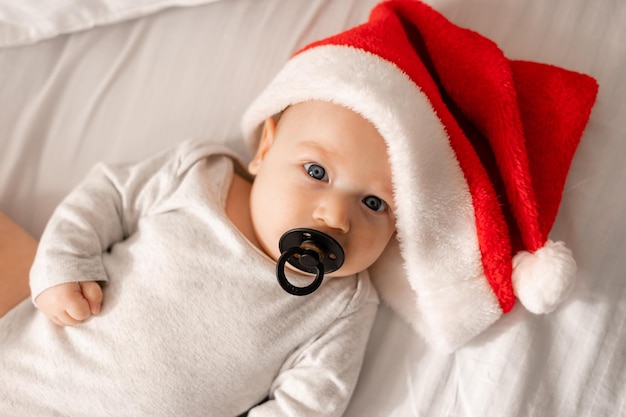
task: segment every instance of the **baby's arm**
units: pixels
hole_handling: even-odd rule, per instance
[[[82,282],[75,282],[60,284],[45,290],[34,300],[39,309],[55,323],[60,326],[76,324],[85,320],[92,315],[96,315],[100,312],[103,295],[100,285],[94,281],[86,281]]]
[[[275,380],[270,391],[270,400],[250,410],[247,417],[286,417],[290,416],[309,417],[337,417],[342,416],[348,404],[357,381],[371,328],[377,309],[376,302],[366,302],[360,309],[345,317],[339,319],[306,346],[295,352],[287,362]]]
[[[74,324],[87,318],[84,307],[85,299],[79,282],[107,281],[108,279],[103,263],[103,254],[115,243],[123,240],[126,234],[126,215],[123,209],[126,192],[117,179],[120,175],[115,168],[99,164],[93,168],[82,182],[58,205],[49,221],[40,240],[34,262],[30,272],[30,283],[32,298],[36,306],[56,323],[67,324]]]
[[[136,231],[141,217],[151,214],[154,206],[169,193],[180,172],[181,161],[190,151],[191,143],[186,143],[136,164],[115,166],[103,164],[96,165],[82,182],[67,196],[54,212],[41,238],[35,259],[30,272],[30,284],[33,301],[42,311],[56,322],[63,324],[75,324],[98,312],[102,299],[102,292],[98,283],[108,281],[108,276],[102,259],[114,245],[130,236]]]

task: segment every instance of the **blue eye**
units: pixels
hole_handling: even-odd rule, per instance
[[[328,177],[325,169],[321,165],[314,163],[305,163],[304,167],[308,175],[313,178],[320,181],[328,182]]]
[[[375,196],[367,196],[361,201],[371,210],[377,212],[381,212],[386,210],[387,206],[385,202],[381,199]]]

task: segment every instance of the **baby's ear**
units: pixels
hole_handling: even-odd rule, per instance
[[[274,141],[276,128],[276,121],[271,117],[265,120],[263,128],[256,153],[254,157],[249,164],[248,167],[249,172],[253,175],[257,174],[262,163],[266,155]]]

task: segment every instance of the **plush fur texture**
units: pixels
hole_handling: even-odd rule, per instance
[[[464,344],[512,308],[517,295],[535,311],[543,313],[554,308],[568,293],[575,274],[575,262],[564,261],[567,250],[559,244],[542,249],[556,215],[569,165],[597,94],[597,84],[590,77],[548,65],[508,60],[493,42],[472,31],[454,25],[430,7],[416,0],[389,0],[374,8],[367,23],[332,37],[310,44],[294,56],[244,115],[243,128],[253,148],[258,126],[268,117],[295,103],[313,99],[330,101],[348,107],[372,122],[385,139],[392,168],[397,215],[397,239],[372,269],[373,278],[384,299],[430,341],[451,351]],[[521,255],[514,264],[513,255],[519,251],[537,252],[529,258]]]
[[[528,311],[537,314],[551,313],[570,293],[574,283],[576,264],[569,249],[561,242],[555,242],[548,240],[544,246],[533,253],[526,251],[519,251],[513,259],[514,271],[512,277],[516,295]]]

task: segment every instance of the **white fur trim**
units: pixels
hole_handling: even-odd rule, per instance
[[[243,116],[243,130],[250,145],[254,149],[258,135],[258,128],[265,118],[280,112],[290,105],[313,99],[333,102],[352,109],[373,123],[387,143],[394,181],[398,237],[404,265],[394,258],[395,268],[384,267],[387,276],[373,278],[384,299],[419,331],[428,328],[426,338],[449,350],[457,348],[479,333],[501,316],[502,310],[484,275],[478,243],[472,199],[462,171],[451,147],[444,127],[436,115],[428,99],[413,81],[395,65],[377,56],[352,47],[327,45],[313,48],[293,57]],[[398,296],[402,284],[392,284],[392,280],[407,279],[414,296]],[[415,302],[421,314],[405,304]]]
[[[550,313],[569,295],[575,281],[576,265],[571,252],[562,242],[555,242],[548,240],[544,246],[533,253],[526,251],[520,252],[514,256],[512,280],[516,295],[527,310],[536,314]]]

